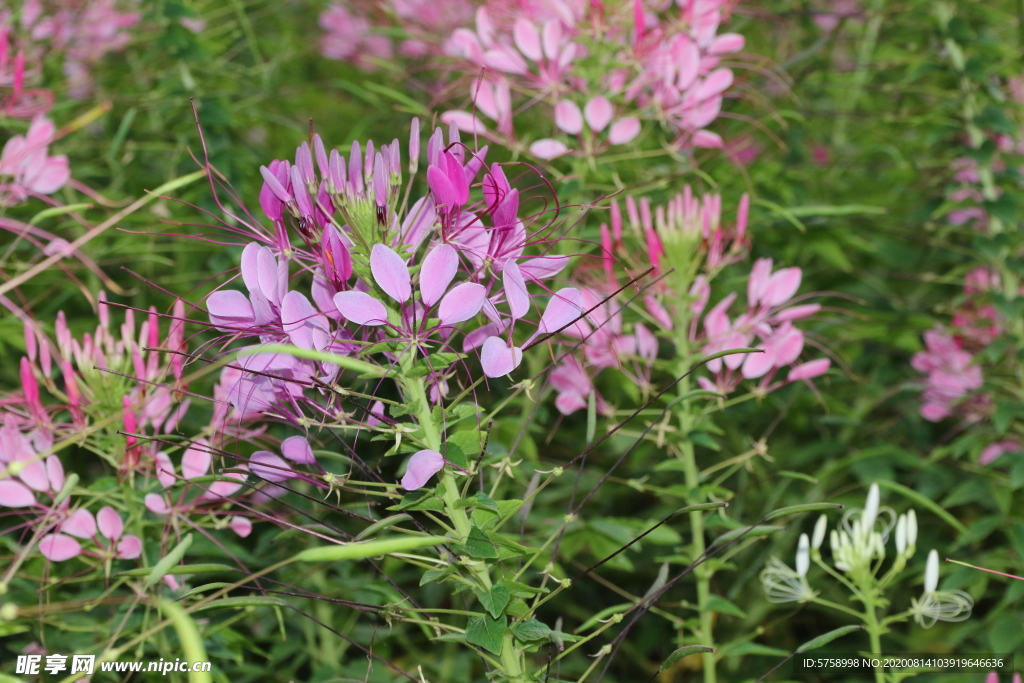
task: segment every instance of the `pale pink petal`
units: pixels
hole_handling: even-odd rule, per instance
[[[412,491],[422,488],[432,476],[441,470],[445,463],[443,456],[435,450],[420,450],[411,457],[408,463],[406,472],[401,481],[401,485],[405,490]]]
[[[450,325],[469,320],[479,313],[483,305],[486,295],[486,288],[480,284],[472,283],[462,283],[448,292],[441,301],[438,314],[442,325]]]
[[[252,530],[252,522],[246,517],[236,515],[231,518],[228,526],[240,537],[244,538],[250,535]]]
[[[411,296],[411,280],[407,265],[404,259],[391,249],[383,244],[377,243],[372,250],[370,260],[371,271],[375,282],[386,293],[397,302],[402,303],[406,302]]]
[[[39,543],[39,549],[42,555],[52,562],[59,562],[67,560],[79,555],[82,551],[81,546],[78,541],[71,537],[66,535],[57,533],[58,534],[50,534],[42,538]]]
[[[46,458],[45,465],[50,488],[53,492],[58,492],[63,488],[65,481],[65,473],[61,462],[58,456],[51,455]]]
[[[553,277],[563,270],[569,261],[569,256],[543,256],[528,259],[518,264],[522,275],[526,279],[537,281],[549,279]]]
[[[52,194],[65,185],[70,178],[70,173],[67,156],[62,155],[47,158],[42,167],[39,174],[32,178],[31,189],[35,192],[41,194]]]
[[[639,119],[635,117],[627,117],[616,121],[611,127],[609,134],[609,142],[614,145],[623,144],[631,141],[639,135],[641,128],[641,123]]]
[[[173,485],[176,480],[174,475],[175,471],[172,461],[166,452],[161,451],[154,456],[155,462],[156,476],[158,480],[165,488]]]
[[[99,530],[102,535],[108,539],[115,540],[121,537],[124,529],[124,524],[119,514],[111,506],[104,506],[97,515],[97,521]]]
[[[97,531],[97,527],[95,519],[91,512],[83,508],[80,508],[70,515],[60,526],[60,531],[69,535],[84,539],[88,539],[94,537]]]
[[[182,458],[182,475],[187,479],[192,479],[203,476],[209,471],[211,463],[211,454],[208,449],[208,444],[203,440],[197,440],[195,445],[186,449]]]
[[[747,293],[748,303],[751,307],[756,306],[760,303],[766,294],[771,276],[772,260],[768,258],[762,258],[757,260],[752,268],[748,283]]]
[[[568,151],[568,147],[563,143],[557,140],[546,138],[532,143],[529,149],[531,154],[538,158],[548,160],[556,157]]]
[[[817,359],[793,367],[788,374],[788,381],[808,380],[825,374],[829,369],[831,362],[829,359]]]
[[[503,272],[503,279],[505,295],[513,318],[518,319],[530,311],[530,297],[527,291],[525,282],[516,263],[512,261],[507,263]]]
[[[745,38],[741,34],[733,33],[726,33],[718,35],[707,50],[708,54],[715,55],[719,55],[739,51],[743,49],[745,44]]]
[[[790,307],[781,311],[774,316],[774,320],[780,321],[790,321],[805,318],[818,312],[821,308],[821,304],[804,304]]]
[[[526,57],[535,62],[539,61],[543,58],[540,34],[535,24],[523,17],[519,17],[516,21],[513,30],[513,36],[516,46]]]
[[[799,288],[801,282],[802,272],[799,267],[781,269],[773,274],[768,283],[764,297],[764,303],[770,306],[777,306],[789,300]]]
[[[804,343],[803,333],[795,327],[789,327],[788,329],[782,330],[777,334],[773,340],[773,344],[776,353],[775,366],[780,367],[793,363],[799,356],[803,349]]]
[[[724,142],[720,135],[704,129],[695,132],[690,140],[693,147],[703,149],[719,149],[724,146]]]
[[[569,100],[561,100],[556,105],[554,109],[554,121],[557,127],[569,134],[575,135],[582,132],[583,124],[583,116],[579,107],[576,103]]]
[[[584,115],[588,125],[592,131],[597,132],[603,131],[611,121],[614,115],[614,108],[608,99],[601,94],[590,99],[586,104],[584,108]]]
[[[441,116],[441,121],[447,125],[453,125],[463,132],[474,134],[485,134],[487,130],[486,126],[480,121],[478,117],[471,113],[463,111],[453,111],[444,112]],[[484,107],[479,107],[483,111]]]
[[[150,493],[145,496],[144,501],[146,508],[155,514],[168,514],[170,509],[165,498],[157,493]]]
[[[255,315],[253,307],[249,300],[242,292],[235,290],[221,290],[210,295],[207,300],[207,305],[211,324],[224,331],[230,331],[247,328],[253,326],[255,322]]]
[[[506,375],[513,371],[522,361],[522,350],[517,347],[510,347],[499,337],[494,336],[487,339],[484,343],[481,350],[481,363],[485,376],[494,378]]]
[[[381,325],[387,322],[387,310],[383,304],[365,292],[347,291],[335,294],[333,298],[334,303],[340,313],[349,321],[362,325]]]
[[[456,274],[459,262],[457,253],[453,247],[447,244],[440,244],[432,249],[424,259],[420,272],[420,284],[421,298],[424,305],[433,306],[444,295]]]
[[[764,345],[764,352],[746,354],[742,369],[743,376],[748,379],[754,379],[762,376],[772,369],[775,364],[775,355],[773,347],[769,345]]]
[[[287,480],[294,476],[291,472],[291,466],[282,458],[268,451],[256,451],[250,458],[250,471],[255,475],[270,482],[279,482]]]
[[[35,499],[32,492],[29,488],[18,482],[8,479],[0,480],[0,507],[18,508],[23,507],[29,507],[35,505]]]
[[[305,437],[301,436],[292,436],[284,440],[281,445],[281,451],[284,457],[298,464],[306,464],[311,465],[316,463],[316,461],[309,443]]]
[[[549,301],[541,320],[536,336],[558,331],[567,326],[575,320],[581,317],[583,311],[582,298],[580,291],[574,288],[563,288],[553,293]]]
[[[141,540],[136,535],[126,535],[117,543],[117,558],[130,560],[138,558],[141,554],[142,546]]]

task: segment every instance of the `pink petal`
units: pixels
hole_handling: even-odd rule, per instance
[[[635,329],[638,355],[649,361],[653,360],[657,357],[659,348],[658,341],[654,334],[647,329],[644,325],[637,323]]]
[[[581,291],[574,288],[562,288],[554,293],[549,301],[541,320],[536,336],[557,331],[581,317],[583,311]]]
[[[614,145],[623,144],[632,141],[641,132],[641,124],[639,119],[635,117],[628,117],[619,120],[612,124],[609,134],[609,142]]]
[[[298,464],[307,464],[311,465],[316,463],[311,447],[306,438],[302,436],[292,436],[284,440],[281,445],[281,451],[284,457]]]
[[[79,555],[82,551],[79,542],[72,537],[57,533],[58,534],[50,534],[41,539],[39,543],[39,547],[41,554],[49,560],[55,562],[59,562],[67,560]]]
[[[145,495],[144,502],[146,508],[155,514],[168,514],[170,509],[165,498],[159,494],[153,493]]]
[[[371,270],[375,283],[394,300],[400,303],[406,302],[411,297],[411,280],[407,265],[404,259],[391,249],[383,244],[377,243],[372,250],[370,260]]]
[[[529,151],[532,155],[541,159],[548,160],[563,154],[568,151],[568,147],[563,143],[557,140],[547,138],[538,140],[530,145]]]
[[[781,269],[772,275],[767,286],[764,298],[764,303],[770,306],[777,306],[789,300],[799,288],[801,282],[802,272],[799,267]]]
[[[570,100],[561,100],[556,105],[554,109],[554,120],[556,125],[563,131],[569,134],[575,135],[582,132],[583,124],[583,116],[578,105]]]
[[[445,463],[443,456],[435,450],[420,450],[411,457],[408,463],[406,472],[401,481],[401,485],[405,490],[412,491],[422,488],[432,476],[441,470]]]
[[[209,471],[211,463],[211,455],[208,449],[208,445],[202,440],[197,440],[195,445],[186,449],[182,458],[182,475],[187,479],[192,479],[203,476]]]
[[[433,306],[444,295],[456,274],[459,262],[457,253],[453,247],[447,244],[440,244],[432,249],[424,259],[420,273],[420,286],[422,302],[427,306]]]
[[[120,538],[123,532],[124,528],[123,522],[119,514],[111,506],[104,506],[97,515],[97,521],[99,530],[102,535],[108,539],[113,540]]]
[[[96,521],[92,513],[82,507],[70,515],[59,527],[61,532],[65,533],[78,538],[87,539],[94,537],[97,531]]]
[[[697,88],[693,96],[695,101],[701,101],[718,95],[725,91],[733,82],[733,74],[731,70],[724,68],[711,72]]]
[[[173,485],[176,480],[174,475],[175,471],[172,461],[166,452],[161,451],[154,456],[155,462],[156,476],[158,480],[165,488]]]
[[[828,358],[813,360],[793,367],[788,374],[788,381],[808,380],[825,374],[830,366],[831,362]]]
[[[510,347],[499,337],[494,336],[489,338],[484,342],[481,352],[481,363],[485,376],[493,378],[506,375],[513,371],[522,361],[522,350],[517,347]]]
[[[312,333],[314,326],[327,327],[326,321],[318,316],[317,311],[303,294],[291,290],[282,299],[281,318],[283,329],[293,344],[301,348],[313,350],[314,346]]]
[[[747,354],[742,367],[742,373],[745,378],[750,379],[754,379],[762,376],[772,369],[775,364],[775,355],[773,347],[764,344],[764,352]]]
[[[513,30],[513,36],[516,46],[523,55],[535,62],[539,61],[543,58],[540,34],[534,23],[522,17],[516,20]]]
[[[46,457],[45,466],[51,492],[58,492],[63,488],[65,481],[65,473],[61,462],[58,456],[54,455]]]
[[[246,517],[236,515],[231,518],[228,526],[239,536],[243,538],[247,537],[252,532],[252,522]]]
[[[507,301],[511,311],[511,316],[515,319],[520,318],[530,311],[530,298],[526,288],[526,284],[516,263],[512,261],[506,264],[503,274],[504,289]]]
[[[138,558],[141,554],[142,546],[141,540],[136,535],[125,535],[117,545],[117,558],[130,560]]]
[[[690,140],[693,147],[703,149],[719,149],[724,146],[724,142],[720,135],[707,130],[702,129],[695,132]]]
[[[224,331],[232,331],[253,326],[255,322],[255,316],[253,307],[249,300],[242,292],[235,290],[222,290],[212,293],[207,300],[207,305],[211,324]]]
[[[757,306],[765,296],[771,276],[772,260],[768,258],[762,258],[757,260],[752,268],[748,283],[747,293],[748,303],[751,307]]]
[[[441,301],[439,309],[439,317],[442,325],[450,325],[465,321],[477,315],[482,308],[486,295],[486,288],[480,284],[472,283],[462,283],[451,290]]]
[[[33,178],[31,184],[32,190],[40,194],[52,194],[65,185],[70,178],[70,173],[67,156],[62,155],[47,158],[43,165],[40,173]]]
[[[0,480],[0,506],[12,508],[29,507],[35,505],[35,499],[32,491],[21,483],[8,479]]]
[[[707,50],[708,54],[713,55],[717,55],[740,51],[745,47],[745,38],[741,34],[733,33],[726,33],[718,35]]]
[[[553,277],[563,270],[569,261],[569,256],[542,256],[525,260],[518,264],[521,272],[524,278],[539,282]]]
[[[464,111],[448,111],[441,115],[441,121],[447,125],[455,125],[460,131],[472,134],[485,134],[487,130],[486,126],[474,114]],[[483,107],[479,107],[483,111]]]
[[[802,332],[794,327],[791,327],[786,330],[780,331],[773,340],[776,355],[775,366],[780,367],[793,363],[799,356],[803,349],[804,343],[804,338]]]
[[[818,312],[821,308],[821,304],[806,304],[791,307],[777,313],[773,318],[778,321],[790,321],[805,318]]]
[[[387,322],[387,310],[383,304],[365,292],[346,291],[335,294],[333,298],[334,303],[340,313],[348,320],[360,325],[381,325]]]
[[[49,479],[47,474],[46,467],[43,461],[35,460],[25,465],[17,477],[30,488],[36,491],[45,492],[49,490]],[[30,455],[27,457],[35,457]]]
[[[604,130],[612,120],[614,113],[614,109],[611,103],[606,97],[600,95],[590,99],[586,104],[584,108],[584,115],[588,125],[593,132],[600,132]]]
[[[256,451],[250,458],[250,471],[255,475],[270,482],[274,483],[288,480],[294,476],[291,472],[291,466],[284,460],[278,456],[268,451]]]

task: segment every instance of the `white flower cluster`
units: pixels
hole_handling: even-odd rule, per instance
[[[880,506],[880,492],[877,484],[871,484],[863,509],[849,509],[843,516],[839,528],[833,529],[829,535],[834,567],[848,575],[855,586],[880,588],[905,567],[907,561],[915,554],[918,528],[916,514],[913,510],[899,516],[890,508]],[[806,577],[811,560],[821,563],[820,549],[824,541],[827,529],[827,518],[823,513],[817,521],[811,538],[801,533],[797,549],[795,570],[774,557],[770,557],[760,577],[768,601],[777,603],[812,601],[818,594],[811,589]],[[967,593],[957,590],[937,591],[939,568],[937,550],[931,550],[928,556],[924,580],[924,591],[920,599],[913,599],[910,613],[921,626],[929,628],[937,621],[962,621],[970,616],[974,601]],[[880,581],[876,576],[886,555],[886,545],[893,530],[896,555],[892,570]]]

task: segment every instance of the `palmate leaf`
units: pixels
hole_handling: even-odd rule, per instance
[[[503,616],[497,619],[489,617],[475,617],[470,619],[467,625],[465,636],[467,641],[472,644],[477,645],[496,655],[501,655],[503,637],[507,629],[507,617]]]

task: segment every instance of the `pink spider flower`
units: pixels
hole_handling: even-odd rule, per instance
[[[83,508],[78,509],[60,525],[60,531],[43,537],[39,543],[40,552],[48,559],[55,562],[64,561],[83,554],[106,560],[119,559],[137,559],[142,553],[142,540],[133,534],[124,535],[124,523],[120,515],[110,506],[104,506],[95,517],[87,510]],[[85,552],[77,539],[91,539],[97,549]]]
[[[950,415],[955,405],[970,392],[980,389],[983,383],[982,371],[980,367],[973,363],[974,358],[956,339],[937,328],[924,333],[926,349],[914,355],[910,362],[914,369],[927,375],[924,394],[924,403],[920,410],[922,417],[930,421],[937,422]]]
[[[16,135],[9,139],[0,154],[0,204],[10,206],[19,203],[32,196],[53,194],[67,183],[70,178],[67,156],[48,156],[49,145],[53,140],[55,127],[48,119],[37,117],[31,124],[26,136]]]

